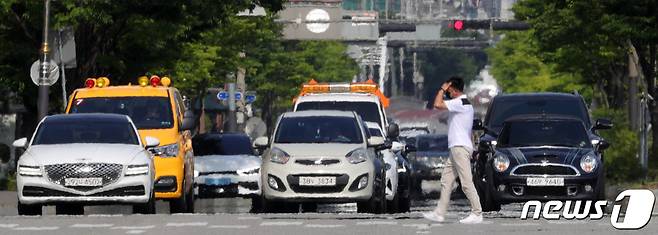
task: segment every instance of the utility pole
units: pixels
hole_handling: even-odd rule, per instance
[[[236,101],[235,97],[236,91],[236,84],[234,83],[228,83],[228,105],[229,107],[227,121],[227,126],[226,131],[229,132],[236,132],[237,130],[236,109]]]
[[[44,0],[44,14],[43,41],[41,51],[40,72],[40,76],[39,81],[43,81],[47,80],[50,75],[50,61],[49,57],[50,49],[48,43],[49,21],[50,10],[49,8],[50,4],[50,0]],[[49,85],[43,84],[46,82],[40,82],[38,90],[38,114],[39,120],[43,119],[47,115],[48,111],[49,102],[48,98],[49,92]]]

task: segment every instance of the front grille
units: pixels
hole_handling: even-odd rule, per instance
[[[340,163],[340,160],[336,159],[319,159],[315,160],[311,159],[300,159],[295,161],[297,164],[306,165],[329,165],[336,164]]]
[[[100,192],[86,196],[99,197],[108,197],[131,196],[140,196],[145,195],[145,190],[144,186],[140,185],[141,186],[134,186],[124,187],[106,191]],[[72,197],[83,196],[83,195],[67,192],[45,188],[32,186],[25,186],[23,189],[23,196],[30,197],[46,196],[67,197]]]
[[[573,168],[568,166],[550,165],[526,165],[524,166],[520,166],[513,171],[512,174],[517,175],[555,175],[570,176],[574,176],[579,173]]]
[[[305,174],[303,175],[288,175],[287,178],[288,183],[293,191],[299,193],[333,193],[342,192],[344,188],[345,188],[349,181],[349,176],[345,174],[340,175],[336,174]],[[299,176],[309,176],[322,177],[329,176],[336,177],[336,186],[303,186],[299,185]]]
[[[48,179],[52,182],[63,186],[81,191],[87,191],[106,186],[117,181],[121,176],[123,165],[119,164],[91,163],[76,163],[74,164],[62,164],[46,165],[45,169]],[[100,186],[89,187],[73,186],[65,186],[64,182],[66,178],[102,178],[102,185]]]
[[[566,191],[566,187],[526,187],[525,190],[524,195],[531,196],[565,196],[567,195]]]

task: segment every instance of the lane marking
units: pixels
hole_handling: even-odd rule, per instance
[[[12,228],[13,230],[30,231],[35,231],[52,230],[57,230],[60,228],[56,226],[52,226],[50,227],[16,227]]]
[[[337,224],[306,224],[305,227],[314,228],[332,228],[345,227],[345,225]]]
[[[145,230],[130,230],[125,233],[127,234],[138,234],[145,233]]]
[[[363,222],[357,222],[356,225],[396,225],[399,223],[395,221],[365,221]]]
[[[102,228],[115,226],[112,224],[74,224],[69,227],[74,228]]]
[[[92,215],[88,215],[88,217],[122,217],[125,215],[121,214],[90,214]]]
[[[188,227],[203,226],[207,226],[208,224],[208,222],[191,222],[189,223],[167,223],[166,226],[169,227]]]
[[[123,226],[113,227],[110,229],[117,230],[117,229],[124,230],[143,230],[155,228],[155,225],[149,225],[145,226]]]
[[[207,228],[213,228],[230,229],[246,229],[250,227],[251,226],[245,225],[212,225]]]
[[[0,224],[0,228],[11,228],[19,226],[19,224]]]
[[[278,222],[264,222],[259,225],[261,226],[298,226],[303,224],[303,222],[289,222],[282,221]]]
[[[236,219],[241,220],[253,220],[262,219],[259,217],[239,217]]]
[[[537,223],[500,223],[501,226],[538,226],[541,224]]]
[[[416,234],[428,234],[431,232],[429,231],[417,231]]]

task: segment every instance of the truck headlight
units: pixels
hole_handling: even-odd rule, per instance
[[[19,175],[24,176],[42,176],[42,171],[40,166],[23,165],[19,165],[18,170]]]
[[[593,172],[597,165],[597,161],[595,157],[589,154],[581,158],[580,165],[581,168],[584,172],[589,173]]]
[[[290,157],[287,153],[280,149],[276,148],[272,148],[269,154],[270,160],[270,161],[274,163],[285,164],[287,163]]]
[[[346,156],[347,160],[351,163],[353,164],[357,164],[363,162],[365,162],[367,159],[368,154],[366,150],[361,148],[349,152]]]
[[[125,174],[125,176],[130,176],[145,175],[149,173],[149,165],[147,164],[141,164],[139,165],[128,165]]]
[[[175,157],[177,156],[179,151],[179,147],[177,143],[173,144],[155,147],[150,149],[153,154],[160,157],[164,157],[166,158],[171,157]]]
[[[503,155],[499,155],[495,157],[493,161],[493,165],[494,169],[498,172],[503,172],[507,170],[510,164],[510,161],[508,157]]]

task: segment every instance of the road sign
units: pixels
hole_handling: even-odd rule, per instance
[[[252,103],[256,101],[256,92],[254,91],[248,91],[246,92],[245,93],[245,102],[249,104],[250,103]]]
[[[229,97],[228,92],[224,91],[221,91],[217,93],[217,99],[220,100],[228,100]]]
[[[42,85],[46,85],[50,86],[54,84],[58,80],[60,73],[58,65],[52,60],[48,63],[49,69],[49,74],[48,78],[42,80],[40,77],[40,70],[41,64],[39,60],[36,60],[32,65],[30,69],[30,76],[34,84],[38,86]]]
[[[235,92],[235,100],[240,100],[242,97],[242,93],[240,92]]]

